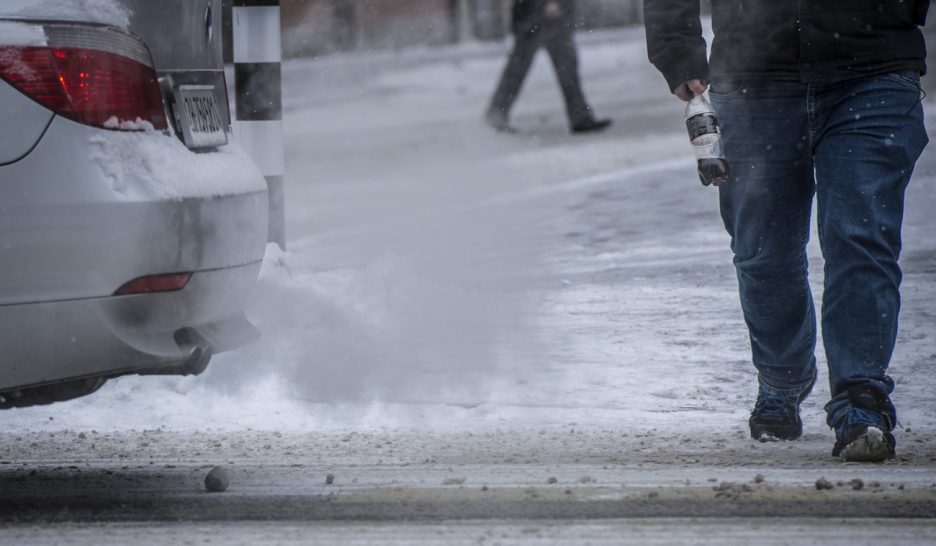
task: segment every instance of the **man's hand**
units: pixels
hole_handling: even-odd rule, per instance
[[[692,79],[681,84],[674,92],[677,97],[683,101],[689,101],[693,96],[703,94],[707,88],[708,84],[698,79]]]
[[[551,19],[555,19],[559,18],[562,14],[562,10],[558,2],[551,0],[545,4],[543,13],[547,18]]]

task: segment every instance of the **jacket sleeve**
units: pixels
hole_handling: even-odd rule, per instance
[[[708,65],[706,51],[706,43],[702,35],[699,0],[644,0],[644,17],[649,61],[663,74],[672,92],[685,81],[692,79],[708,80]]]

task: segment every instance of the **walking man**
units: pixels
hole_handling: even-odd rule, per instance
[[[828,362],[831,399],[826,405],[827,423],[837,435],[832,455],[855,461],[878,461],[895,457],[896,410],[890,399],[895,383],[886,373],[895,343],[899,308],[901,229],[905,191],[915,163],[928,140],[924,129],[919,77],[925,70],[925,44],[918,26],[923,25],[930,0],[712,0],[713,45],[709,60],[700,22],[699,0],[644,0],[649,59],[663,74],[672,92],[683,101],[708,89],[718,116],[733,177],[719,188],[721,216],[731,239],[743,313],[750,335],[753,363],[758,372],[759,390],[749,423],[753,438],[791,440],[802,434],[799,405],[810,392],[816,377],[816,315],[808,281],[806,249],[813,197],[817,200],[818,233],[825,263],[821,315],[823,344]]]
[[[551,58],[564,97],[570,130],[574,133],[602,130],[612,123],[606,119],[595,119],[581,88],[577,54],[574,38],[574,0],[514,0],[512,12],[512,31],[514,35],[514,45],[485,117],[486,122],[497,130],[510,132],[509,113],[517,97],[537,51],[543,45]]]

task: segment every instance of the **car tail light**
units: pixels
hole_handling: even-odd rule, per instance
[[[146,126],[140,122],[147,122],[157,129],[165,129],[167,125],[161,92],[148,50],[134,37],[109,27],[45,26],[47,45],[11,46],[0,46],[0,77],[40,104],[60,115],[90,126],[113,129],[141,129]]]
[[[175,273],[173,274],[167,274],[146,276],[137,278],[126,283],[116,290],[114,295],[127,295],[166,292],[180,290],[185,287],[192,277],[193,273]]]

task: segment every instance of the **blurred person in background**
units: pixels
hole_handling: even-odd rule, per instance
[[[611,121],[607,119],[596,119],[584,96],[581,86],[576,46],[574,41],[575,19],[575,0],[514,0],[512,8],[512,32],[514,36],[514,45],[485,116],[486,123],[499,131],[510,132],[509,113],[519,93],[536,53],[541,46],[545,48],[551,59],[564,97],[570,130],[574,133],[578,133],[602,130],[610,125]]]
[[[760,389],[748,424],[754,439],[793,440],[802,434],[799,406],[816,380],[816,314],[808,280],[807,248],[814,195],[817,201],[818,234],[825,263],[821,315],[823,343],[828,365],[831,399],[826,405],[827,423],[837,438],[831,455],[854,461],[879,461],[895,457],[896,410],[890,398],[895,383],[887,373],[897,334],[901,275],[899,264],[905,191],[916,162],[928,140],[924,126],[920,84],[926,50],[920,26],[924,24],[930,0],[712,0],[712,57],[707,58],[698,0],[644,0],[649,59],[662,72],[672,92],[683,101],[707,90],[717,113],[732,177],[719,187],[721,216],[731,239],[743,313],[748,329]]]

